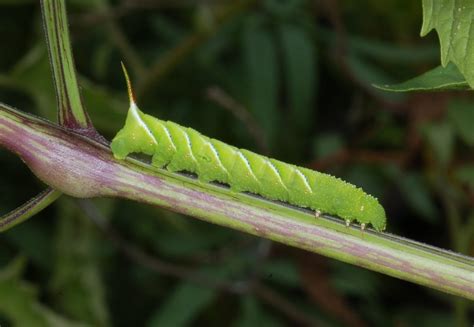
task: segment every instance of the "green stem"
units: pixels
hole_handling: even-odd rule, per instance
[[[114,158],[109,148],[92,140],[6,106],[0,104],[0,144],[19,155],[35,174],[48,185],[69,195],[77,197],[119,197],[159,206],[213,223],[310,251],[395,277],[469,299],[474,300],[474,259],[396,236],[371,230],[363,231],[354,227],[347,228],[340,219],[328,217],[316,219],[312,212],[268,201],[256,196],[233,192],[227,188],[208,183],[202,183],[191,177],[154,168],[146,163],[129,158],[121,161]]]
[[[101,138],[95,129],[83,105],[78,84],[71,46],[68,27],[68,21],[66,13],[65,0],[41,0],[44,27],[53,75],[58,105],[58,120],[61,125],[79,131],[83,134],[100,140]]]
[[[35,215],[44,209],[60,197],[62,193],[58,191],[51,188],[48,188],[16,209],[1,217],[0,218],[0,232],[3,232],[21,223]]]

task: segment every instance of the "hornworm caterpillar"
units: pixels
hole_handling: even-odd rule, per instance
[[[376,198],[367,194],[361,189],[330,175],[265,157],[244,149],[239,149],[203,135],[193,129],[184,127],[169,121],[163,121],[143,113],[136,105],[129,77],[123,65],[129,93],[130,105],[125,124],[112,141],[111,148],[116,159],[124,159],[129,153],[141,153],[152,156],[152,165],[159,168],[165,168],[171,172],[184,171],[196,174],[201,182],[217,182],[229,185],[231,189],[237,192],[250,192],[271,200],[283,201],[296,206],[314,210],[318,218],[322,212],[343,218],[348,226],[353,221],[359,222],[363,230],[369,223],[378,231],[384,230],[386,226],[385,211]]]

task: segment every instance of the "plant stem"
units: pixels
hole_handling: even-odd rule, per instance
[[[84,107],[79,89],[69,35],[68,24],[65,1],[63,0],[42,0],[41,3],[44,28],[46,39],[58,104],[58,120],[61,125],[74,130],[80,131],[83,135],[87,135],[100,141],[104,139],[96,131]]]
[[[47,189],[25,203],[14,210],[5,215],[0,218],[0,232],[3,232],[9,229],[30,218],[44,209],[52,203],[61,196],[61,192],[58,191],[51,188],[47,188]]]
[[[174,174],[161,169],[156,169],[146,163],[130,158],[120,161],[115,159],[108,148],[87,138],[6,106],[0,104],[0,144],[19,155],[35,174],[48,185],[66,194],[77,197],[119,197],[159,206],[213,223],[310,251],[452,294],[474,300],[474,259],[432,247],[392,235],[353,227],[347,228],[340,219],[328,217],[316,219],[314,213],[265,200],[259,197],[233,192],[227,188],[208,183],[201,183],[197,179],[181,174]]]

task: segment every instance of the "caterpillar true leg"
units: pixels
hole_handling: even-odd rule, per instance
[[[320,210],[316,210],[315,213],[315,217],[318,218],[320,217],[322,213],[321,212]]]
[[[345,223],[346,227],[349,227],[351,223],[351,222],[348,218],[346,221],[345,219]]]

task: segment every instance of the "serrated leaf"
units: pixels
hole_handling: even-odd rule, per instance
[[[302,28],[294,25],[283,25],[281,28],[281,36],[284,66],[284,72],[286,75],[287,90],[291,112],[291,118],[298,128],[306,129],[309,126],[314,123],[312,117],[316,78],[316,55],[313,43]]]
[[[449,63],[446,67],[439,66],[425,73],[401,83],[397,84],[374,84],[374,87],[387,91],[396,92],[432,91],[459,90],[472,90],[462,73],[460,73],[458,68],[453,63]]]
[[[474,87],[474,71],[471,66],[474,61],[474,37],[472,34],[472,22],[474,18],[474,2],[470,0],[423,0],[423,23],[420,36],[424,36],[434,29],[437,31],[440,40],[441,52],[441,62],[444,67],[450,62],[454,62],[464,76],[471,87]]]
[[[472,102],[466,101],[457,100],[450,103],[449,108],[448,115],[454,127],[456,132],[465,143],[469,145],[474,145],[474,105]]]

